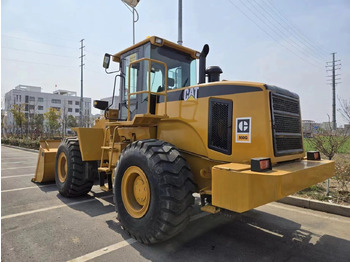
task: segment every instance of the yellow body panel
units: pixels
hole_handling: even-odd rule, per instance
[[[315,161],[302,160],[302,161],[291,162],[277,165],[270,171],[264,172],[255,172],[248,170],[235,169],[234,165],[228,164],[214,166],[212,172],[212,205],[237,212],[244,212],[259,206],[282,198],[317,183],[325,180],[334,175],[334,162],[329,160]]]
[[[102,152],[101,147],[103,144],[104,138],[104,134],[105,132],[103,128],[74,128],[74,131],[76,131],[78,136],[80,149],[83,161],[96,161],[101,159],[101,156]]]
[[[124,137],[128,139],[133,138],[133,137],[137,140],[142,140],[156,137],[156,127],[122,127],[118,128],[118,134],[120,137]]]
[[[191,156],[186,155],[186,158],[190,165],[195,178],[195,182],[199,186],[199,190],[208,186],[208,180],[199,174],[200,170],[204,168],[211,169],[215,162],[228,163],[238,163],[250,165],[251,158],[260,157],[270,157],[273,164],[280,162],[301,159],[306,155],[303,153],[276,157],[274,154],[272,129],[269,92],[263,83],[223,81],[198,85],[198,94],[205,88],[219,88],[225,85],[240,85],[246,87],[256,87],[261,89],[260,91],[214,96],[202,97],[192,100],[183,101],[185,100],[171,101],[157,104],[156,114],[161,115],[165,113],[165,106],[167,106],[168,118],[160,121],[157,128],[157,138],[171,143],[175,145],[181,150],[185,152],[192,152]],[[233,102],[232,127],[232,154],[225,154],[208,148],[208,134],[209,100],[212,98],[218,98],[227,100]],[[236,118],[251,117],[251,143],[235,143]],[[168,94],[182,90],[187,89],[185,88],[174,90],[169,90]]]

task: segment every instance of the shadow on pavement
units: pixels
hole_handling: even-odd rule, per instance
[[[177,236],[169,240],[159,244],[151,245],[144,245],[137,242],[131,246],[137,250],[142,257],[153,261],[273,261],[349,261],[350,253],[350,241],[327,235],[318,235],[312,232],[302,229],[301,225],[292,221],[257,210],[251,210],[251,211],[228,218],[221,215],[209,215],[192,222],[187,227],[184,231]],[[116,221],[106,221],[109,227],[126,239],[130,238],[129,234],[122,230],[120,224]]]

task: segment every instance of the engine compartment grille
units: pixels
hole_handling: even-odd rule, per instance
[[[208,148],[227,154],[231,154],[232,140],[232,101],[225,100],[219,99],[213,99],[213,98],[209,100],[209,116],[208,139]]]
[[[300,110],[299,99],[271,92],[270,95],[271,108],[272,124],[272,129],[274,148],[274,152],[275,156],[280,156],[292,154],[302,153],[303,151],[301,120]]]

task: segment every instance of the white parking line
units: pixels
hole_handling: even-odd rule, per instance
[[[3,193],[17,191],[25,190],[30,189],[41,188],[45,187],[56,186],[56,184],[53,184],[49,185],[45,185],[37,186],[29,187],[19,188],[7,190],[2,190],[1,193]]]
[[[23,174],[25,175],[21,175],[9,176],[5,176],[1,177],[1,179],[14,178],[19,177],[23,177],[34,176],[34,174]]]
[[[22,166],[18,167],[13,167],[5,168],[1,168],[1,170],[6,170],[19,169],[28,168],[37,167],[35,166]]]
[[[6,161],[6,162],[2,160],[2,165],[7,164],[20,164],[27,163],[27,164],[34,161],[35,160],[31,161],[18,161],[14,162]]]
[[[95,201],[100,199],[104,199],[114,197],[111,195],[107,196],[106,196],[98,198],[96,197],[92,199],[89,199],[81,201],[74,202],[66,204],[59,205],[46,208],[44,208],[28,211],[10,215],[4,216],[1,217],[1,220],[10,218],[22,216],[26,215],[33,214],[46,211],[60,208],[70,206],[72,206],[89,202]]]
[[[17,153],[16,155],[18,156],[10,157],[6,157],[2,156],[1,158],[2,160],[11,159],[34,159],[37,157],[34,156],[26,157],[20,156],[19,158]]]
[[[101,249],[95,251],[82,256],[69,261],[70,262],[82,262],[90,260],[103,255],[119,249],[137,242],[138,241],[132,238],[128,238],[130,239],[125,240]]]
[[[136,242],[138,241],[132,238],[127,239],[119,242],[92,252],[82,256],[68,261],[69,262],[83,262],[91,260],[95,258],[114,251],[124,247],[127,246],[131,245]],[[210,213],[201,212],[191,217],[190,220],[191,222],[206,216],[210,215]]]
[[[271,234],[272,234],[279,237],[283,238],[285,236],[276,232],[271,231],[267,229],[265,229],[256,225],[249,223],[246,224],[248,225],[255,228],[268,233]]]

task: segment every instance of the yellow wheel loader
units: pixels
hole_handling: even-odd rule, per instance
[[[120,65],[115,77],[113,97],[118,80],[120,85],[120,102],[117,110],[104,101],[94,100],[94,107],[104,111],[104,117],[98,120],[93,128],[76,128],[77,137],[64,139],[58,147],[52,142],[42,143],[34,182],[55,180],[60,193],[68,198],[86,194],[92,188],[94,177],[99,176],[101,189],[113,190],[118,219],[129,234],[143,243],[156,243],[172,237],[180,232],[189,221],[191,208],[194,202],[193,193],[200,193],[203,211],[212,213],[225,212],[243,212],[282,198],[333,176],[334,172],[334,162],[321,159],[319,152],[304,152],[299,99],[297,94],[278,87],[261,83],[228,81],[220,80],[221,69],[217,66],[206,67],[206,57],[209,51],[208,44],[200,52],[187,48],[161,38],[152,36],[114,55],[105,54],[104,65],[107,73],[111,59]],[[197,59],[199,59],[198,82],[196,69]],[[53,156],[56,163],[53,169]]]

